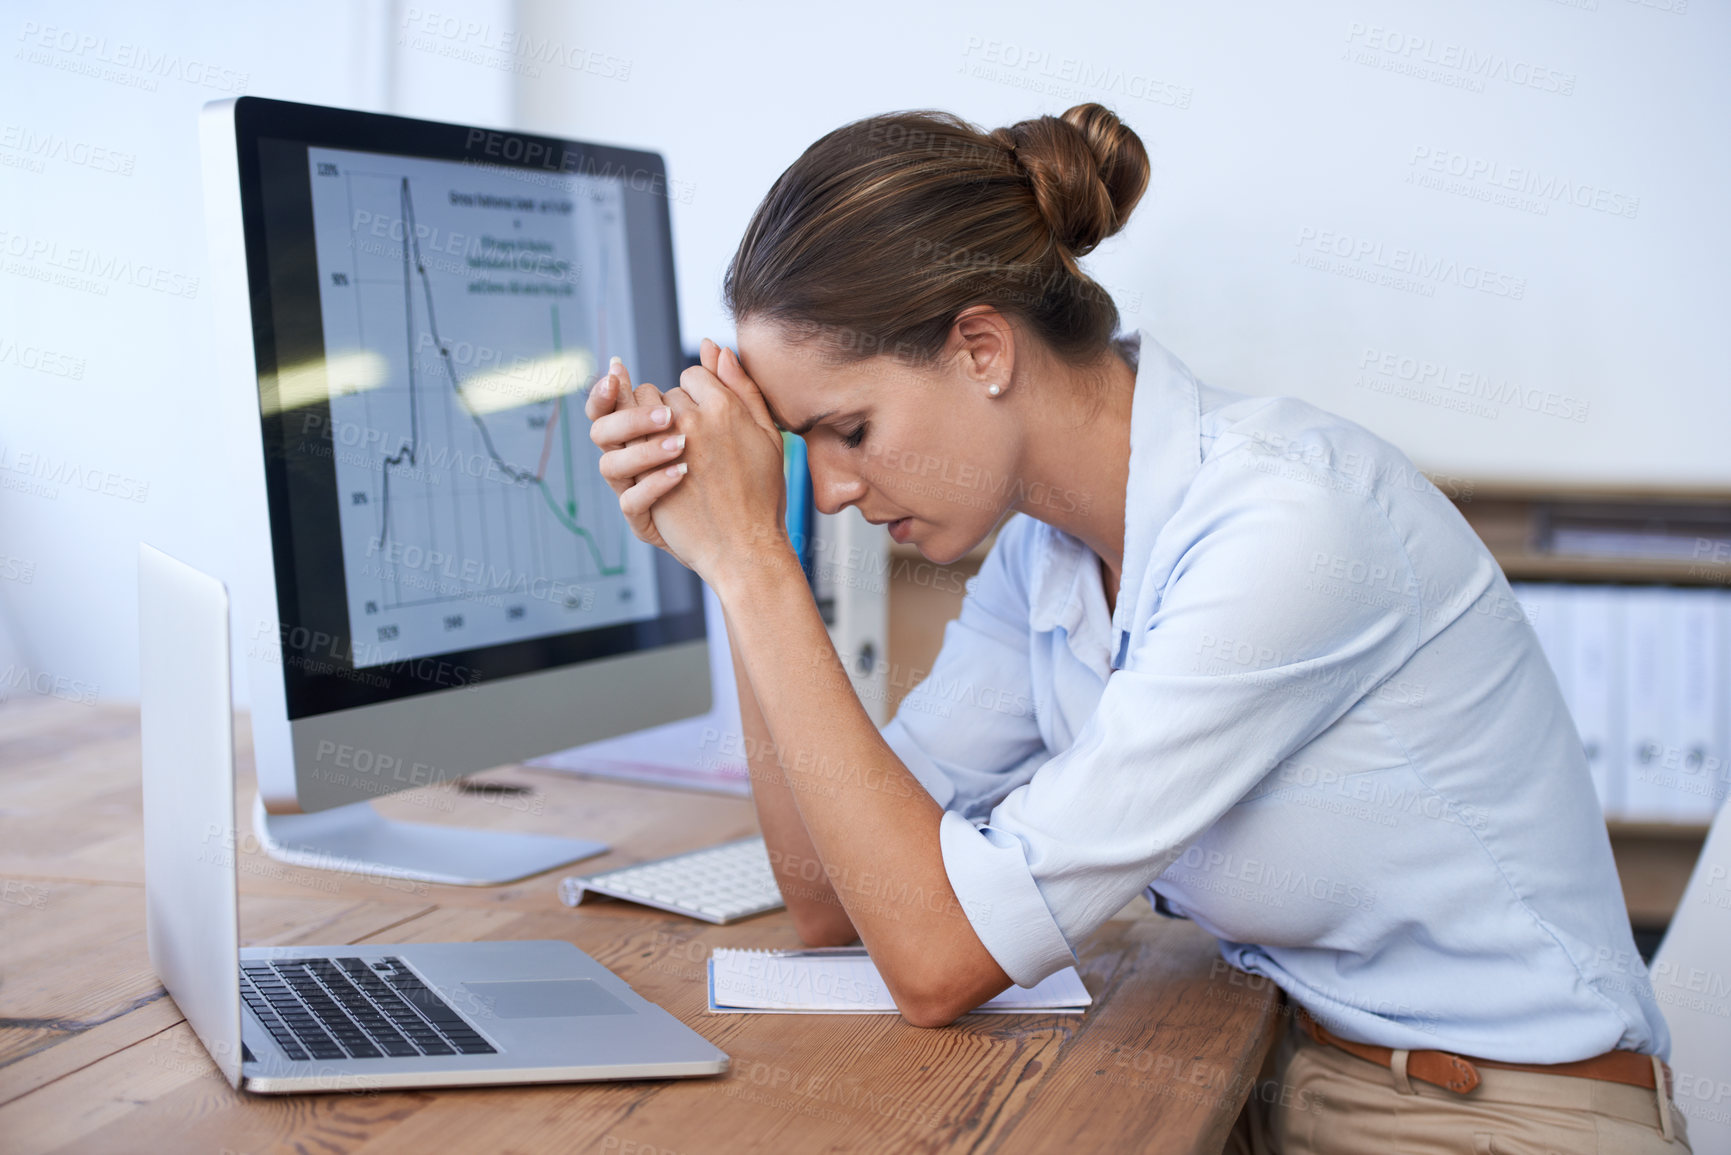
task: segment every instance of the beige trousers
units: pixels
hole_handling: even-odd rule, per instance
[[[1480,1085],[1463,1096],[1312,1040],[1283,1013],[1285,1027],[1224,1147],[1223,1155],[1618,1155],[1688,1155],[1686,1120],[1669,1098],[1634,1086],[1569,1076],[1479,1067]]]

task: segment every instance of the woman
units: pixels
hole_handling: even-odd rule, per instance
[[[1122,228],[1150,177],[1144,146],[1109,110],[1092,103],[986,134],[945,113],[900,113],[851,123],[816,142],[777,180],[753,218],[724,281],[739,354],[710,343],[666,397],[616,364],[587,402],[602,469],[637,534],[667,549],[711,584],[726,611],[760,818],[795,926],[808,944],[865,943],[908,1022],[941,1027],[1013,983],[1028,985],[1074,961],[1073,947],[1138,893],[1217,936],[1230,964],[1276,983],[1301,1010],[1267,1073],[1295,1091],[1241,1117],[1236,1144],[1287,1151],[1687,1151],[1682,1122],[1658,1086],[1669,1035],[1637,958],[1585,758],[1553,678],[1499,568],[1451,504],[1397,450],[1355,425],[1292,399],[1241,396],[1205,386],[1145,334],[1114,340],[1118,311],[1076,261]],[[784,533],[780,429],[804,435],[819,509],[853,507],[934,562],[952,563],[1006,521],[928,677],[880,733],[850,688]]]

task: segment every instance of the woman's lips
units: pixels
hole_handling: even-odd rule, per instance
[[[905,517],[888,523],[888,531],[893,540],[899,544],[905,544],[911,532],[912,518]]]

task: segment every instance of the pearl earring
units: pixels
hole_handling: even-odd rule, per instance
[[[991,384],[988,388],[989,395],[994,396],[998,396],[1002,390],[998,384]]]

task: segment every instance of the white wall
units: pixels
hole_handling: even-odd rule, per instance
[[[776,3],[666,7],[519,0],[523,28],[630,64],[626,80],[561,66],[524,80],[519,112],[526,127],[660,148],[691,196],[673,207],[687,343],[728,332],[718,281],[757,199],[808,143],[847,120],[895,108],[944,107],[989,128],[1094,99],[1114,108],[1144,139],[1154,159],[1154,183],[1127,230],[1088,262],[1127,316],[1177,352],[1205,381],[1253,393],[1293,393],[1359,420],[1407,449],[1425,467],[1464,476],[1731,484],[1731,382],[1718,346],[1727,324],[1731,226],[1722,201],[1731,179],[1730,5],[1719,0],[1326,0],[1054,5],[1036,0],[938,5],[892,0],[869,7]],[[1564,193],[1496,204],[1494,178]],[[1470,166],[1476,178],[1437,190],[1416,182]],[[1378,283],[1403,262],[1422,262],[1437,274]]]
[[[814,138],[849,119],[899,107],[941,106],[992,127],[1091,98],[1113,105],[1144,137],[1155,159],[1154,187],[1127,231],[1091,261],[1133,323],[1147,326],[1209,381],[1252,392],[1293,392],[1353,416],[1407,447],[1425,466],[1462,475],[1731,483],[1731,384],[1710,342],[1725,323],[1731,227],[1719,203],[1731,180],[1731,74],[1723,64],[1731,7],[1721,0],[1472,0],[1466,3],[1142,3],[1119,9],[1013,1],[985,5],[572,5],[552,0],[375,0],[244,7],[201,0],[165,5],[32,2],[8,5],[0,70],[0,682],[0,696],[34,682],[71,697],[130,697],[136,693],[134,546],[140,536],[222,571],[233,512],[209,454],[215,424],[203,406],[206,288],[195,119],[202,102],[238,92],[549,131],[664,150],[677,185],[673,209],[686,342],[729,335],[718,280],[752,209],[775,176]],[[1547,201],[1543,215],[1409,182],[1420,148],[1520,168],[1607,194],[1599,208]],[[1427,80],[1355,60],[1393,36],[1425,38],[1415,56],[1488,58],[1500,74],[1481,81],[1445,63]],[[1352,279],[1404,248],[1455,272],[1424,294]],[[1404,396],[1372,389],[1405,383],[1359,372],[1369,350],[1447,367],[1445,381]],[[1463,372],[1573,415],[1581,421],[1450,391]],[[1520,280],[1519,301],[1458,284],[1467,267]]]
[[[140,537],[218,572],[228,572],[229,528],[236,514],[212,452],[216,415],[197,399],[206,388],[208,287],[196,118],[203,102],[243,94],[496,124],[510,122],[511,72],[470,63],[476,27],[493,36],[509,28],[510,6],[502,0],[443,6],[463,23],[424,19],[421,10],[380,0],[313,0],[248,7],[208,0],[151,6],[99,0],[7,5],[0,31],[7,48],[0,64],[0,699],[33,688],[80,700],[137,695],[135,547]]]

